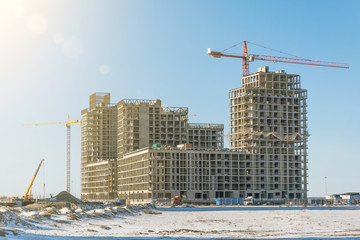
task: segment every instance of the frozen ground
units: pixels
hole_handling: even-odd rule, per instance
[[[77,209],[71,212],[66,208],[56,211],[47,210],[42,212],[18,210],[19,219],[7,222],[0,227],[0,239],[139,239],[210,239],[230,238],[235,239],[252,239],[256,238],[271,239],[360,239],[360,208],[356,207],[352,208],[347,207],[337,208],[295,208],[277,207],[273,208],[267,207],[229,207],[161,208],[154,210],[134,208],[126,210],[116,207],[112,208],[87,210]],[[0,210],[4,217],[5,210]],[[49,214],[44,217],[46,212],[54,214]],[[5,214],[11,215],[9,211]]]

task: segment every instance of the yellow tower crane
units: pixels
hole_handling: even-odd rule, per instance
[[[70,125],[75,123],[79,123],[80,125],[81,121],[80,120],[72,121],[70,121],[70,117],[68,113],[67,115],[66,114],[67,118],[68,118],[66,122],[58,122],[40,123],[27,123],[22,125],[27,126],[35,126],[46,125],[63,124],[66,126],[67,130],[67,150],[66,169],[66,191],[70,193]]]

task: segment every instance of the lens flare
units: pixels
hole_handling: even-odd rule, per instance
[[[38,34],[45,32],[48,26],[47,20],[43,15],[37,14],[33,14],[28,18],[27,25],[28,29],[33,33]]]

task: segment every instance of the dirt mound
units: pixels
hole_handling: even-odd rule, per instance
[[[28,227],[33,225],[22,218],[17,215],[16,212],[12,211],[12,209],[10,208],[3,207],[1,208],[0,209],[0,225],[5,226],[24,226]]]
[[[66,191],[63,191],[61,192],[57,195],[55,197],[57,201],[61,201],[77,204],[81,204],[82,202],[78,199]]]
[[[57,199],[54,203],[54,201],[50,202],[40,202],[28,205],[23,208],[27,211],[40,211],[44,210],[46,211],[50,209],[50,207],[54,211],[57,209],[61,209],[69,206],[69,202],[61,201],[57,201]],[[71,208],[72,207],[77,204],[70,203]]]

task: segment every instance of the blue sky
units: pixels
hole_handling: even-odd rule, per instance
[[[162,99],[163,104],[169,106],[187,106],[196,117],[191,118],[193,122],[225,123],[228,133],[228,90],[240,87],[242,71],[240,60],[229,58],[215,59],[206,55],[206,49],[221,50],[245,40],[307,58],[350,64],[349,70],[278,63],[256,62],[250,63],[250,72],[255,72],[257,67],[269,65],[271,71],[283,69],[290,73],[300,74],[302,78],[302,87],[308,90],[309,162],[309,196],[325,196],[325,177],[327,177],[327,193],[340,193],[350,191],[360,191],[360,181],[358,177],[360,158],[358,153],[360,129],[359,125],[360,85],[357,72],[359,68],[359,1],[144,1],[80,1],[61,0],[43,1],[20,1],[0,0],[0,84],[1,108],[0,153],[1,172],[0,177],[0,195],[23,195],[41,158],[46,158],[44,166],[40,171],[34,186],[34,192],[42,195],[44,182],[48,193],[56,194],[65,188],[66,128],[61,125],[34,127],[22,126],[23,123],[65,121],[68,113],[73,121],[81,118],[80,111],[88,106],[88,96],[95,92],[110,92],[114,103],[124,98]],[[80,126],[72,125],[71,169],[72,193],[79,196],[80,192]],[[283,55],[250,45],[249,53]],[[242,53],[242,48],[234,48],[232,52]]]

